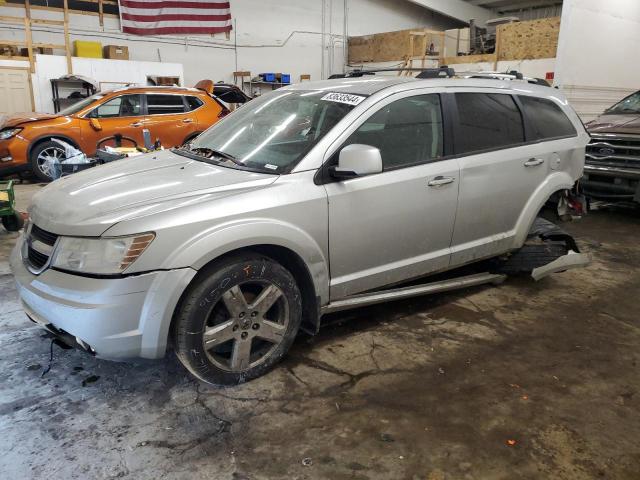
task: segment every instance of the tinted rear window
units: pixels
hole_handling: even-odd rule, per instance
[[[147,110],[149,115],[166,114],[177,114],[185,112],[185,107],[182,95],[172,95],[150,94],[147,97]]]
[[[558,105],[550,100],[526,96],[519,96],[531,128],[531,140],[541,140],[576,135],[576,131],[573,125]]]
[[[458,122],[455,146],[456,153],[465,153],[507,147],[524,143],[524,128],[521,114],[512,96],[505,94],[465,93],[455,93],[458,115]]]

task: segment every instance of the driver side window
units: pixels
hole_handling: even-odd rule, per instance
[[[381,153],[384,170],[390,170],[432,161],[443,156],[443,128],[440,98],[438,94],[426,94],[401,99],[387,105],[375,113],[350,136],[344,145],[355,144],[363,144],[377,147]]]
[[[114,98],[104,103],[93,110],[89,116],[92,118],[105,118],[124,117],[141,115],[141,95],[123,95]]]

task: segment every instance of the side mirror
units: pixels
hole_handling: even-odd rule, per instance
[[[93,129],[97,131],[101,131],[102,129],[101,125],[98,119],[96,118],[90,118],[90,124]]]
[[[329,171],[331,176],[335,178],[344,179],[353,178],[382,172],[383,170],[381,153],[379,149],[372,146],[360,144],[353,144],[345,147],[340,151],[338,165],[330,167]]]

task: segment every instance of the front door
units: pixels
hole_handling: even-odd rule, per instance
[[[145,126],[142,104],[142,96],[138,94],[124,94],[110,99],[95,108],[82,119],[80,124],[83,143],[86,147],[84,152],[89,155],[94,155],[97,142],[120,133],[123,137],[122,146],[130,147],[134,144],[125,138],[132,138],[138,146],[144,146],[143,130]],[[97,130],[90,122],[91,117],[96,119],[101,128]],[[100,146],[108,145],[112,146],[115,144],[113,139]]]
[[[185,141],[197,131],[197,118],[195,114],[191,112],[182,95],[178,94],[147,94],[147,116],[146,121],[147,127],[151,133],[152,141],[159,139],[165,148],[173,147],[182,145]]]
[[[451,237],[454,223],[458,191],[458,165],[456,159],[443,159],[443,123],[439,94],[411,95],[397,100],[388,99],[383,106],[361,124],[342,146],[355,143],[375,146],[380,150],[383,162],[383,173],[363,177],[326,183],[329,206],[329,246],[332,300],[408,279],[446,268],[449,264]]]

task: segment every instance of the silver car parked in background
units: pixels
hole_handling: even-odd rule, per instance
[[[366,76],[288,86],[252,101],[205,132],[189,146],[116,162],[57,180],[37,193],[30,209],[30,221],[10,260],[26,315],[60,337],[102,358],[162,358],[170,341],[183,365],[199,379],[216,384],[236,384],[263,374],[286,353],[299,329],[316,333],[322,313],[361,304],[358,300],[392,298],[378,292],[385,287],[521,249],[540,209],[551,195],[571,188],[582,173],[588,134],[559,91],[521,81],[494,79],[427,79]]]

